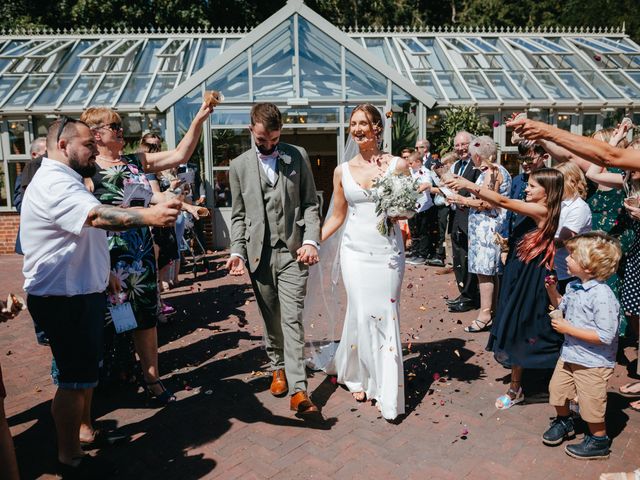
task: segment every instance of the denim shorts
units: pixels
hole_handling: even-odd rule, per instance
[[[27,305],[37,329],[43,331],[48,338],[58,371],[57,386],[64,389],[83,389],[95,387],[98,383],[99,362],[102,356],[102,344],[106,305],[106,295],[102,292],[68,297],[56,296],[40,296],[28,295]]]

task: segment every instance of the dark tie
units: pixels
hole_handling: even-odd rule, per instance
[[[457,174],[459,175],[463,175],[464,172],[467,164],[467,161],[464,160],[460,162],[458,172]]]

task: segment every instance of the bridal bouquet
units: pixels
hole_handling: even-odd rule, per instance
[[[379,222],[377,226],[379,232],[383,235],[388,235],[393,226],[392,219],[399,217],[411,218],[415,214],[417,207],[417,202],[420,195],[418,192],[419,181],[408,175],[401,175],[394,174],[383,176],[375,180],[369,193],[374,197],[376,205],[376,214],[383,217]]]

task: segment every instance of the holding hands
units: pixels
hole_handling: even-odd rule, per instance
[[[319,262],[319,258],[318,249],[314,246],[309,244],[305,244],[297,250],[297,261],[309,266],[313,265]]]

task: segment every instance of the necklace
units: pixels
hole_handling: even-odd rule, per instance
[[[114,160],[108,158],[100,155],[99,155],[95,158],[109,163],[117,164],[115,163],[122,163],[122,161],[120,157],[118,159]]]

